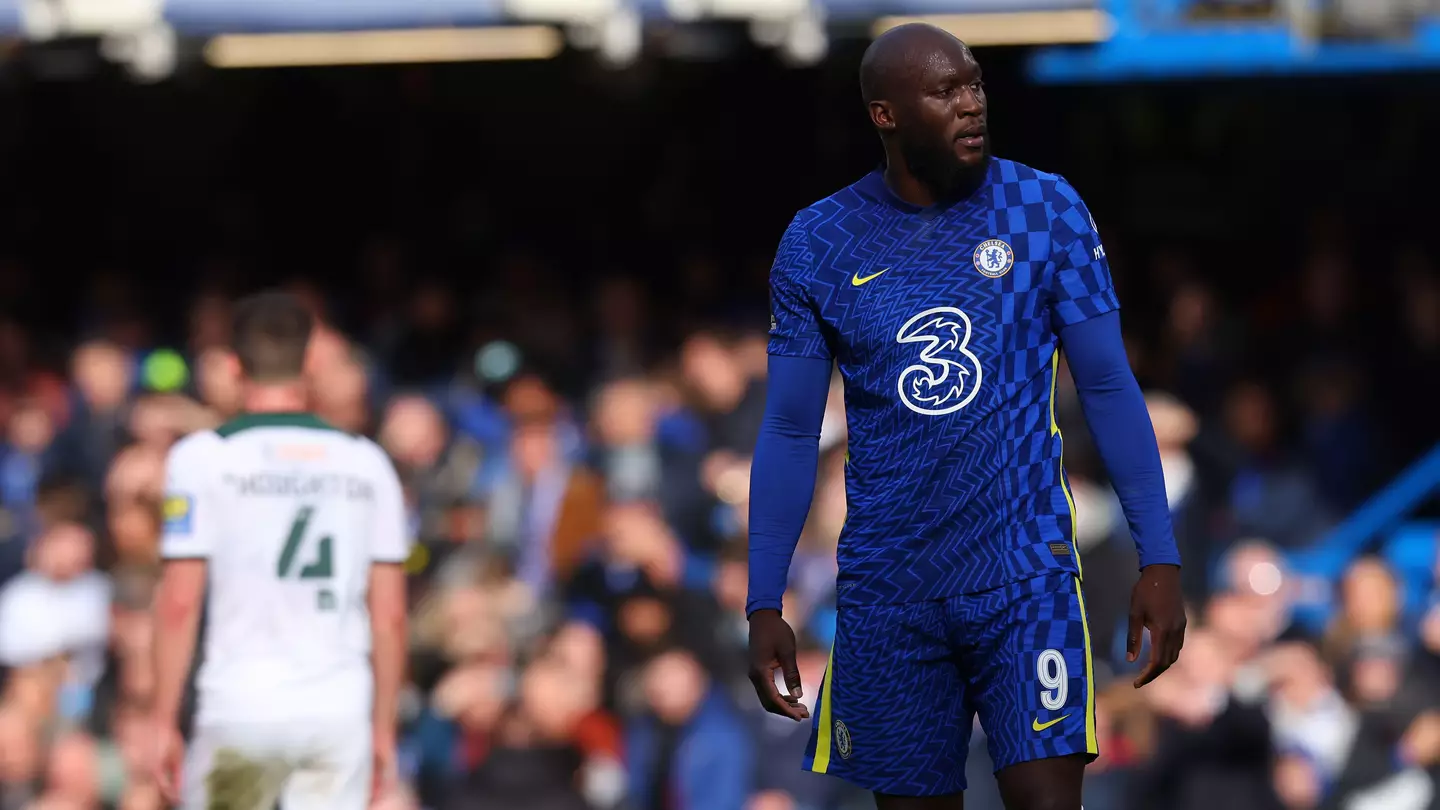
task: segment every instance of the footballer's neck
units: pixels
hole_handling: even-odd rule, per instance
[[[888,149],[884,179],[891,191],[899,198],[913,205],[923,208],[960,201],[969,197],[982,185],[988,174],[990,159],[987,154],[977,165],[968,166],[957,164],[943,172],[926,170],[923,166],[919,167],[912,166],[896,148],[897,154],[891,155]]]
[[[280,382],[267,382],[263,383],[251,382],[246,384],[243,397],[243,412],[252,414],[271,413],[298,413],[308,411],[310,407],[309,391],[304,381],[299,379]]]

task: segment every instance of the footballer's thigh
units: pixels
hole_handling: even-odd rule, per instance
[[[985,595],[986,604],[970,616],[972,637],[977,641],[969,673],[975,702],[997,774],[1022,763],[1074,757],[1082,767],[1097,755],[1090,639],[1079,580],[1069,573],[1057,573],[1017,582]]]
[[[875,793],[903,797],[940,796],[957,793],[965,788],[964,767],[973,716],[966,707],[964,685],[949,642],[943,602],[923,602],[910,604],[843,607],[838,611],[835,640],[813,714],[814,719],[804,767],[815,772],[834,775]]]
[[[362,721],[351,721],[318,723],[297,735],[297,756],[294,769],[286,781],[280,797],[280,810],[364,810],[370,805],[371,775],[373,767],[371,725],[367,719]]]
[[[265,728],[248,725],[207,725],[197,727],[187,749],[187,757],[180,790],[183,810],[272,810],[290,773],[290,766],[282,748],[274,744]]]

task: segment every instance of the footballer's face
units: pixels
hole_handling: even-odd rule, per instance
[[[986,123],[987,101],[979,66],[968,49],[957,41],[931,49],[921,62],[915,66],[908,85],[909,92],[895,105],[896,133],[911,172],[934,189],[952,189],[963,185],[985,171],[990,153]]]

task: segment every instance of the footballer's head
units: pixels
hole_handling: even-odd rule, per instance
[[[902,160],[910,173],[940,196],[947,196],[960,189],[975,186],[987,170],[990,153],[987,126],[987,101],[980,67],[968,47],[949,32],[928,24],[914,23],[892,28],[873,41],[862,59],[860,78],[862,94],[872,122],[887,145],[887,157]]]
[[[232,326],[233,331],[232,348],[246,382],[259,385],[281,385],[299,382],[302,378],[313,327],[312,315],[299,298],[286,292],[265,292],[242,299],[234,308]]]

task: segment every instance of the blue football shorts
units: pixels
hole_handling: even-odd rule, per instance
[[[1079,579],[1070,573],[1055,573],[1013,583],[993,590],[932,601],[841,608],[804,763],[806,770],[835,775],[871,791],[900,796],[946,795],[964,790],[966,757],[975,716],[979,717],[996,771],[1022,762],[1076,754],[1097,755],[1090,641]]]

